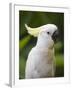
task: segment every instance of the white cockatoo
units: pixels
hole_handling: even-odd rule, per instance
[[[55,73],[55,62],[54,47],[54,42],[55,42],[58,35],[58,29],[56,25],[52,24],[48,24],[35,28],[33,28],[29,27],[26,23],[25,26],[29,34],[35,36],[33,37],[37,37],[37,41],[36,46],[32,48],[28,56],[27,62],[26,63],[25,74],[25,78],[41,78],[50,77],[54,77]]]

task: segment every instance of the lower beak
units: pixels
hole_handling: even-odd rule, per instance
[[[59,34],[58,30],[57,30],[53,33],[52,38],[54,41],[55,42],[57,42]]]

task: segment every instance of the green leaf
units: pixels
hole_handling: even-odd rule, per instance
[[[21,51],[27,44],[31,38],[29,35],[27,36],[21,40],[19,42],[19,47]]]

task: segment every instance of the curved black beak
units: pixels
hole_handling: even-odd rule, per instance
[[[57,30],[53,33],[52,38],[54,41],[55,42],[57,42],[59,34],[58,30]]]

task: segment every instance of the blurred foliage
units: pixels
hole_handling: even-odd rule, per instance
[[[59,41],[56,45],[55,43],[55,48],[56,64],[56,72],[55,76],[58,77],[63,77],[64,75],[64,13],[48,12],[44,12],[28,11],[19,11],[19,77],[20,79],[24,79],[25,77],[25,68],[26,62],[28,55],[28,54],[30,51],[32,47],[34,47],[37,41],[37,38],[34,37],[29,35],[27,32],[27,31],[24,25],[27,24],[32,27],[37,27],[42,25],[50,23],[49,24],[53,23],[51,24],[56,24],[58,26],[59,30]]]
[[[20,45],[20,50],[22,50],[22,48],[26,46],[30,39],[30,36],[27,36],[21,40],[20,39],[19,47]]]

